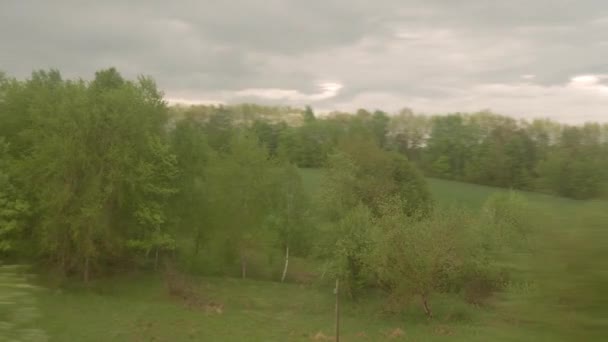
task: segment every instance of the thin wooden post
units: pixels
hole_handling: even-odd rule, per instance
[[[288,268],[289,260],[289,246],[287,245],[286,247],[285,262],[283,271],[281,279],[281,282],[284,282],[285,280]]]
[[[335,341],[338,342],[340,341],[340,320],[339,299],[339,280],[337,277],[336,282],[336,286],[334,291],[336,296],[335,313]]]

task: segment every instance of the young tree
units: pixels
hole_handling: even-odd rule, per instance
[[[267,219],[274,238],[278,243],[280,248],[285,251],[285,261],[281,278],[281,282],[284,282],[288,271],[290,251],[303,254],[309,247],[309,238],[312,227],[306,225],[310,222],[308,217],[310,213],[308,197],[303,187],[300,176],[296,167],[290,164],[278,164],[272,169],[273,179],[273,185],[270,186],[274,193],[272,197],[271,212]]]
[[[393,301],[397,303],[408,302],[411,298],[416,296],[420,298],[424,312],[429,318],[433,316],[430,300],[435,293],[450,290],[450,280],[459,276],[468,255],[465,230],[469,220],[464,214],[453,211],[436,212],[429,218],[422,220],[415,220],[405,215],[400,209],[402,205],[399,199],[390,199],[383,205],[382,214],[377,221],[377,227],[374,232],[374,248],[371,254],[369,265],[374,272],[380,285],[387,290]]]
[[[247,266],[251,253],[265,233],[264,224],[270,211],[272,200],[272,171],[273,161],[269,159],[265,149],[259,145],[255,137],[239,134],[230,141],[231,149],[229,154],[222,154],[212,161],[206,176],[208,180],[210,202],[209,216],[210,228],[222,235],[222,239],[230,244],[232,250],[240,260],[242,278],[247,277]]]
[[[342,288],[348,293],[351,298],[355,298],[360,290],[369,284],[367,261],[372,248],[371,234],[373,227],[373,215],[366,206],[360,204],[344,212],[340,219],[335,222],[325,224],[320,230],[321,238],[320,253],[326,260],[325,275],[339,280]]]

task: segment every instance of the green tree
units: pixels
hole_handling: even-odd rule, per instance
[[[62,273],[81,272],[85,281],[89,279],[90,269],[102,267],[103,262],[123,258],[129,241],[146,241],[157,235],[167,221],[164,211],[166,200],[174,191],[170,182],[175,175],[174,160],[164,139],[167,109],[153,81],[143,77],[135,81],[126,81],[113,69],[99,71],[92,82],[62,80],[57,72],[37,72],[17,90],[7,102],[22,104],[21,109],[35,125],[24,127],[17,141],[28,150],[19,163],[20,183],[26,185],[25,192],[32,198],[38,217],[35,234],[41,254],[60,267]],[[24,94],[30,97],[26,103],[18,101]]]
[[[306,106],[303,115],[304,123],[310,123],[315,121],[316,119],[315,115],[311,107],[310,106]]]
[[[308,224],[312,221],[309,219],[310,211],[310,206],[308,197],[303,187],[301,178],[296,167],[290,164],[280,164],[273,167],[273,183],[270,188],[274,193],[271,199],[271,211],[267,219],[274,239],[285,253],[285,261],[281,278],[281,282],[284,282],[288,271],[290,251],[292,255],[295,253],[305,254],[310,247],[310,239],[312,228]]]
[[[423,310],[428,317],[432,317],[431,298],[436,293],[449,291],[451,279],[457,278],[461,273],[468,257],[468,246],[466,242],[466,228],[469,224],[467,216],[455,211],[440,211],[423,220],[415,220],[405,215],[400,209],[403,204],[397,199],[389,199],[382,208],[382,215],[378,218],[377,227],[373,235],[374,247],[370,257],[369,267],[374,271],[380,286],[386,290],[394,303],[407,303],[414,297],[418,297],[421,301]]]
[[[385,148],[387,144],[387,139],[388,127],[390,119],[386,113],[378,110],[373,113],[371,121],[371,129],[378,144],[381,148]]]
[[[9,166],[10,162],[8,158],[8,145],[4,140],[4,138],[0,137],[0,255],[5,255],[16,251],[16,245],[21,238],[24,231],[25,225],[24,221],[30,213],[30,206],[24,199],[19,197],[18,190],[11,180]]]
[[[206,138],[204,134],[204,126],[192,116],[177,122],[175,129],[171,133],[171,143],[173,154],[175,154],[179,173],[176,183],[178,191],[172,201],[172,210],[175,224],[179,233],[187,236],[193,243],[193,252],[196,256],[200,250],[205,232],[210,201],[206,181],[207,169],[213,157],[211,148],[207,144]]]
[[[539,177],[539,189],[555,193],[563,196],[581,199],[596,197],[601,193],[602,181],[608,178],[608,174],[602,166],[601,149],[598,134],[594,139],[584,128],[574,127],[564,127],[559,143],[550,149],[545,159],[539,163],[537,170]]]
[[[460,179],[464,177],[466,168],[473,156],[473,151],[478,144],[479,138],[475,128],[467,124],[464,117],[459,114],[450,114],[452,115],[434,117],[431,132],[427,144],[425,157],[427,167],[432,174],[444,177],[447,174],[449,178]],[[433,168],[441,158],[446,160],[449,167],[449,174],[442,170],[437,170]],[[440,163],[443,169],[444,163]]]
[[[234,129],[233,118],[230,111],[226,107],[221,107],[214,110],[205,125],[205,133],[207,137],[209,146],[210,146],[216,151],[223,153],[227,152],[231,149],[230,143],[234,135]]]
[[[428,117],[421,115],[415,115],[410,109],[403,109],[396,115],[391,117],[389,122],[387,136],[387,144],[390,149],[407,156],[408,160],[415,162],[420,162],[425,145],[426,139],[430,132],[430,121]]]
[[[259,145],[255,137],[239,134],[234,136],[230,143],[231,147],[230,153],[220,155],[211,162],[206,175],[208,182],[209,196],[212,200],[209,210],[209,225],[216,235],[215,243],[227,246],[224,252],[228,259],[239,258],[242,278],[247,277],[248,263],[252,253],[256,251],[260,243],[267,238],[264,226],[268,216],[271,212],[273,196],[273,160],[269,159],[266,150]]]
[[[426,182],[415,166],[408,162],[406,158],[396,153],[384,151],[377,146],[373,140],[356,137],[343,140],[338,147],[339,154],[343,154],[343,157],[337,157],[336,162],[330,161],[328,171],[332,184],[325,184],[324,191],[333,193],[327,196],[343,196],[347,198],[353,198],[351,206],[362,202],[375,213],[379,213],[379,205],[388,197],[399,197],[403,204],[402,210],[408,215],[415,215],[428,213],[432,207],[432,200]],[[348,175],[333,180],[333,173]],[[344,159],[350,161],[345,163]]]
[[[368,275],[367,260],[372,248],[371,232],[373,227],[372,214],[368,208],[363,205],[358,205],[349,210],[345,211],[339,220],[324,225],[320,231],[321,236],[320,254],[326,259],[325,275],[332,278],[339,278],[342,287],[354,299],[364,287],[370,283]]]

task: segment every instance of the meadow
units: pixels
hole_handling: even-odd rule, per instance
[[[46,334],[38,340],[61,341],[311,341],[332,341],[334,329],[334,296],[330,285],[320,282],[299,285],[291,273],[286,283],[222,277],[192,277],[200,297],[222,304],[217,308],[192,307],[187,301],[168,295],[162,276],[142,272],[132,272],[128,274],[92,281],[87,287],[78,282],[65,284],[60,288],[47,287],[34,290],[34,304],[41,316],[31,324]],[[510,316],[491,303],[483,307],[471,305],[452,295],[441,295],[435,301],[435,319],[427,320],[416,305],[399,314],[384,312],[384,298],[371,295],[356,301],[343,300],[341,325],[342,341],[374,341],[387,340],[420,341],[520,341],[524,340],[553,341],[556,336],[510,320]],[[433,196],[439,206],[460,206],[477,211],[487,198],[494,193],[507,190],[436,179],[428,179]],[[606,205],[600,202],[593,203],[571,200],[532,193],[525,193],[532,206],[545,209],[551,208],[551,214],[563,217],[586,206]],[[306,188],[314,197],[321,184],[321,171],[313,169],[302,169],[301,174]],[[37,279],[29,282],[49,284],[49,279]],[[304,271],[296,266],[291,272]]]

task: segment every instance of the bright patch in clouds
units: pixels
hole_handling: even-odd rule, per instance
[[[601,79],[597,76],[593,75],[580,75],[582,76],[577,76],[572,78],[570,83],[573,85],[594,85],[599,83]]]
[[[166,102],[170,105],[210,105],[215,106],[224,105],[225,103],[226,102],[215,100],[191,99],[179,98],[178,98],[165,98]]]
[[[338,95],[343,86],[342,84],[333,82],[325,82],[317,84],[321,91],[313,94],[306,94],[297,90],[276,88],[258,88],[246,89],[236,92],[235,95],[239,97],[256,97],[264,99],[277,100],[304,101],[306,100],[311,101],[316,101],[329,99]]]
[[[601,84],[601,80],[608,77],[605,75],[582,75],[571,78],[570,82],[568,86],[575,89],[580,89],[590,91],[598,92],[603,95],[608,95],[608,85]]]

